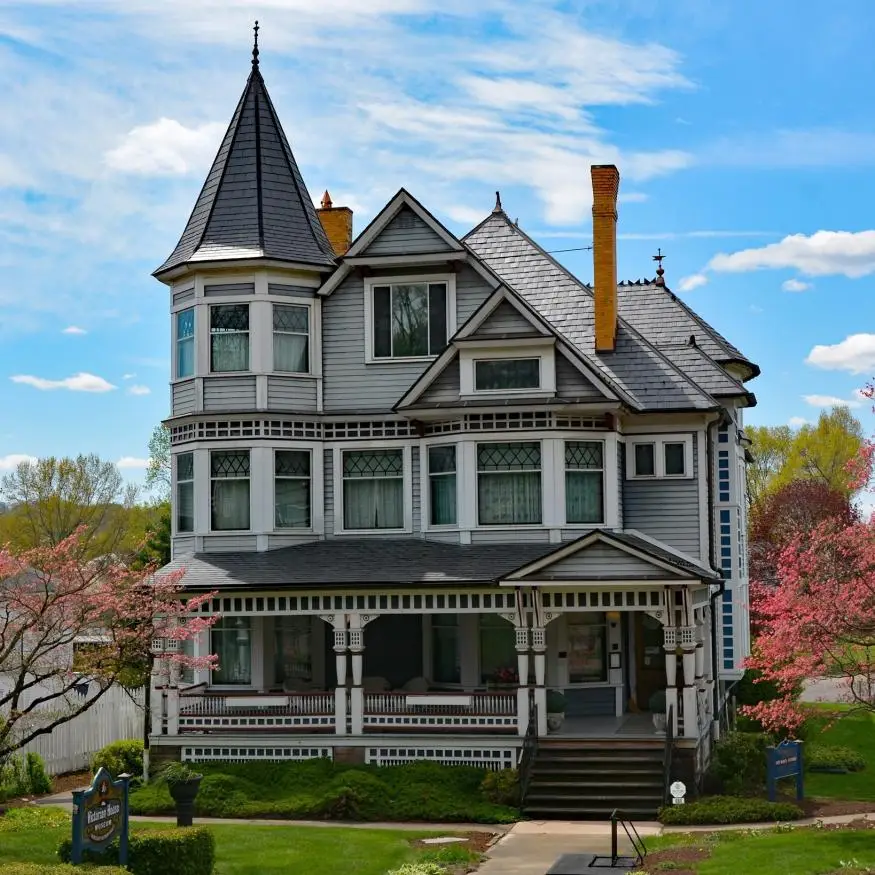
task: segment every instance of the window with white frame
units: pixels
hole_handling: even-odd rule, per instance
[[[459,635],[458,615],[450,614],[433,614],[431,618],[431,680],[438,683],[456,684],[461,682]]]
[[[305,691],[310,689],[313,675],[312,666],[312,644],[311,635],[312,621],[310,617],[278,616],[273,619],[274,627],[274,683],[281,684],[286,691]]]
[[[194,532],[194,457],[192,452],[179,454],[175,457],[176,461],[176,532]]]
[[[212,683],[218,685],[250,685],[252,681],[252,662],[251,617],[221,617],[210,629],[210,652],[216,654],[218,665],[212,672]]]
[[[194,339],[195,325],[195,313],[194,308],[189,308],[176,313],[176,378],[180,379],[194,376],[195,364],[195,343]]]
[[[343,509],[343,529],[349,530],[404,529],[404,509],[403,450],[397,449],[358,450],[342,451]]]
[[[691,435],[657,438],[643,438],[632,441],[627,454],[627,479],[681,478],[691,478],[693,474],[693,447]]]
[[[237,372],[249,370],[249,304],[223,304],[210,306],[210,372]]]
[[[604,522],[604,444],[600,441],[564,441],[566,523],[587,524]]]
[[[540,357],[512,358],[480,359],[474,360],[474,387],[477,392],[496,391],[516,391],[530,389],[539,390],[541,385],[540,366]]]
[[[541,524],[542,517],[541,442],[507,442],[503,443],[477,443],[477,474],[478,524],[483,525],[510,525]]]
[[[248,450],[215,450],[210,452],[211,472],[211,530],[216,531],[225,531],[248,530],[250,526],[250,454]]]
[[[436,356],[445,348],[448,340],[448,282],[405,282],[389,284],[379,284],[371,286],[371,353],[373,359],[414,358]]]
[[[456,445],[447,446],[429,446],[428,451],[429,504],[429,521],[432,526],[445,525],[455,525],[457,521],[457,508]]]
[[[274,502],[275,506],[275,528],[309,528],[311,524],[311,453],[307,450],[290,450],[286,451],[276,450],[275,457]]]
[[[309,332],[309,306],[297,305],[273,304],[273,342],[274,372],[310,373]]]
[[[665,476],[677,476],[682,477],[686,475],[686,450],[684,442],[667,442],[662,445]]]

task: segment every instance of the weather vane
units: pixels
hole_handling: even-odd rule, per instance
[[[651,257],[653,260],[657,262],[657,270],[656,284],[661,286],[665,284],[664,277],[664,270],[662,266],[662,263],[665,257],[662,253],[660,248],[658,248],[657,254]]]
[[[254,24],[254,43],[252,55],[252,65],[256,68],[259,64],[259,59],[258,61],[259,53],[258,43],[259,23],[257,19]]]

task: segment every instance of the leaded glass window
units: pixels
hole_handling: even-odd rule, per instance
[[[430,525],[456,525],[457,519],[456,445],[448,446],[432,446],[428,448],[429,499]]]
[[[403,453],[401,449],[383,449],[379,450],[342,451],[343,507],[343,524],[345,530],[401,529],[404,525],[403,481]]]
[[[478,520],[480,525],[507,525],[540,524],[542,519],[541,452],[540,442],[508,442],[504,443],[482,443],[477,445],[478,495]]]
[[[212,372],[236,372],[249,370],[249,304],[244,304],[228,304],[210,306],[210,367]]]
[[[540,358],[475,360],[475,390],[480,391],[498,391],[503,390],[540,389]]]
[[[308,450],[275,451],[275,528],[309,528],[311,524],[311,454]]]
[[[566,523],[604,523],[604,444],[598,441],[565,441],[565,471]]]
[[[246,530],[250,529],[250,455],[248,450],[217,450],[210,453],[211,473],[211,528],[215,531],[225,531]]]
[[[193,307],[176,313],[176,378],[183,378],[192,377],[194,373],[195,343],[194,339],[195,313]]]
[[[179,454],[175,457],[176,465],[176,532],[194,532],[194,475],[193,452]]]
[[[306,373],[310,372],[309,355],[309,310],[308,306],[273,304],[273,338],[274,370],[279,372]]]
[[[447,342],[447,315],[448,299],[446,282],[428,283],[423,282],[373,286],[372,292],[373,358],[396,358],[434,356],[443,350]]]

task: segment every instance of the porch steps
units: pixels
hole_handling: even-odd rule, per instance
[[[544,739],[539,746],[523,806],[524,815],[534,819],[607,820],[615,808],[628,818],[652,820],[663,801],[663,746],[661,742],[605,740]]]

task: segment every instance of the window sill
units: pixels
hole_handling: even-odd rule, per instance
[[[424,356],[398,357],[374,358],[365,358],[365,364],[384,364],[407,363],[432,362],[439,357],[436,355],[428,355]]]
[[[311,379],[317,379],[317,375],[310,372],[299,372],[281,371],[276,369],[267,373],[267,376],[278,377],[304,378]]]
[[[394,529],[382,528],[380,529],[374,529],[352,530],[339,529],[335,531],[335,536],[341,536],[352,535],[356,536],[365,535],[379,535],[412,534],[412,528]]]
[[[275,527],[267,532],[267,534],[279,535],[288,534],[293,534],[312,535],[316,534],[316,530],[312,527]]]
[[[179,383],[188,382],[193,380],[197,377],[194,374],[190,376],[180,377],[173,377],[170,381],[171,385]]]
[[[211,371],[203,376],[208,377],[212,377],[219,376],[217,377],[230,376],[255,376],[255,372],[250,370],[236,371]]]
[[[556,394],[554,391],[544,390],[539,387],[528,389],[507,389],[485,390],[476,390],[471,393],[460,393],[460,400],[475,400],[484,398],[501,397],[507,396],[544,399],[554,398]]]
[[[210,535],[239,535],[243,534],[248,535],[255,534],[252,529],[240,530],[213,530],[211,529],[205,534]]]

